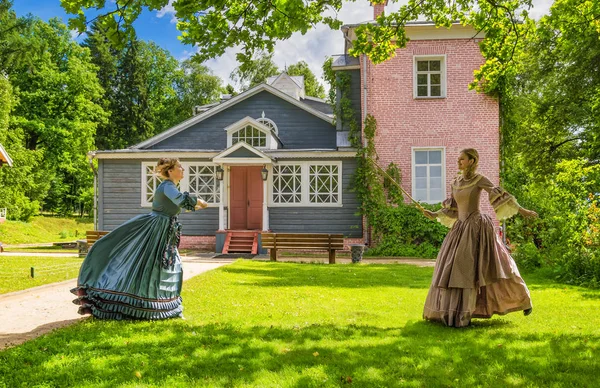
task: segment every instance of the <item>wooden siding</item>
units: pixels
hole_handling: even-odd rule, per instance
[[[278,135],[284,145],[284,149],[309,149],[314,148],[335,149],[336,145],[335,126],[268,92],[263,91],[178,133],[151,147],[153,149],[211,149],[218,150],[227,148],[227,134],[224,128],[248,116],[258,120],[264,111],[265,117],[274,121],[278,128]]]
[[[138,215],[150,213],[151,208],[141,206],[141,160],[99,160],[99,204],[98,209],[99,229],[111,231],[126,221]],[[178,220],[182,223],[184,235],[213,235],[218,228],[218,207],[213,207],[196,212],[181,213]]]
[[[356,163],[354,159],[344,159],[342,163],[342,193],[343,207],[275,207],[269,208],[269,224],[270,228],[273,232],[290,233],[313,232],[311,233],[342,233],[345,237],[362,238],[362,220],[361,216],[357,215],[358,209],[358,202],[355,193],[351,191],[352,188],[351,183],[354,172],[356,168]]]

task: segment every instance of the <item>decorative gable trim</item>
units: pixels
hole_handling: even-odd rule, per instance
[[[212,162],[219,164],[227,164],[256,165],[273,164],[273,158],[244,142],[238,142],[212,158]],[[254,156],[236,157],[235,153],[242,148]]]
[[[233,145],[232,136],[235,132],[244,128],[249,125],[253,126],[266,135],[266,146],[260,148],[271,149],[277,149],[278,140],[272,130],[264,124],[251,117],[247,116],[246,117],[230,125],[224,129],[227,133],[227,147],[231,147]]]
[[[141,149],[150,147],[196,124],[241,102],[263,91],[268,92],[293,105],[325,121],[330,124],[333,124],[333,118],[309,106],[278,90],[273,87],[266,84],[261,84],[253,88],[236,96],[225,102],[218,105],[171,128],[145,141],[130,147],[132,149]]]

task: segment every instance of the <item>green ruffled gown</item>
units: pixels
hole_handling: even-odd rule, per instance
[[[78,296],[74,303],[80,305],[79,314],[92,313],[95,317],[103,319],[162,319],[181,316],[183,308],[180,294],[182,286],[182,267],[178,249],[181,226],[176,219],[182,208],[193,211],[198,199],[186,192],[180,193],[173,181],[165,180],[158,187],[155,192],[151,213],[134,217],[100,239],[93,245],[82,264],[78,279],[78,286],[70,291]]]

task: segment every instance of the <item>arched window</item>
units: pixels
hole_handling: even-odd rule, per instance
[[[232,134],[232,145],[237,143],[243,141],[250,145],[254,147],[266,147],[266,134],[260,130],[251,125],[246,125],[245,127],[237,131]]]
[[[269,128],[276,134],[278,134],[278,129],[275,123],[270,119],[262,117],[262,118],[257,119],[257,121]]]

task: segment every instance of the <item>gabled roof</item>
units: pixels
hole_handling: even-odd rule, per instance
[[[215,156],[211,159],[215,163],[240,164],[271,164],[274,158],[271,157],[242,141],[241,141],[228,148]]]
[[[2,145],[1,143],[0,145],[0,161],[3,163],[9,164],[7,165],[11,167],[13,162],[12,160]]]
[[[292,80],[300,89],[304,89],[304,76],[291,76],[286,73],[287,72],[283,72],[276,76],[274,76],[268,77],[267,82],[268,85],[272,85],[281,78],[288,78]]]
[[[236,96],[227,101],[213,107],[203,113],[188,119],[177,125],[172,127],[157,135],[147,140],[130,147],[130,148],[135,149],[147,148],[160,142],[202,121],[239,103],[261,92],[265,91],[270,93],[289,103],[298,107],[328,123],[333,124],[333,118],[324,113],[305,104],[267,84],[261,84]]]

